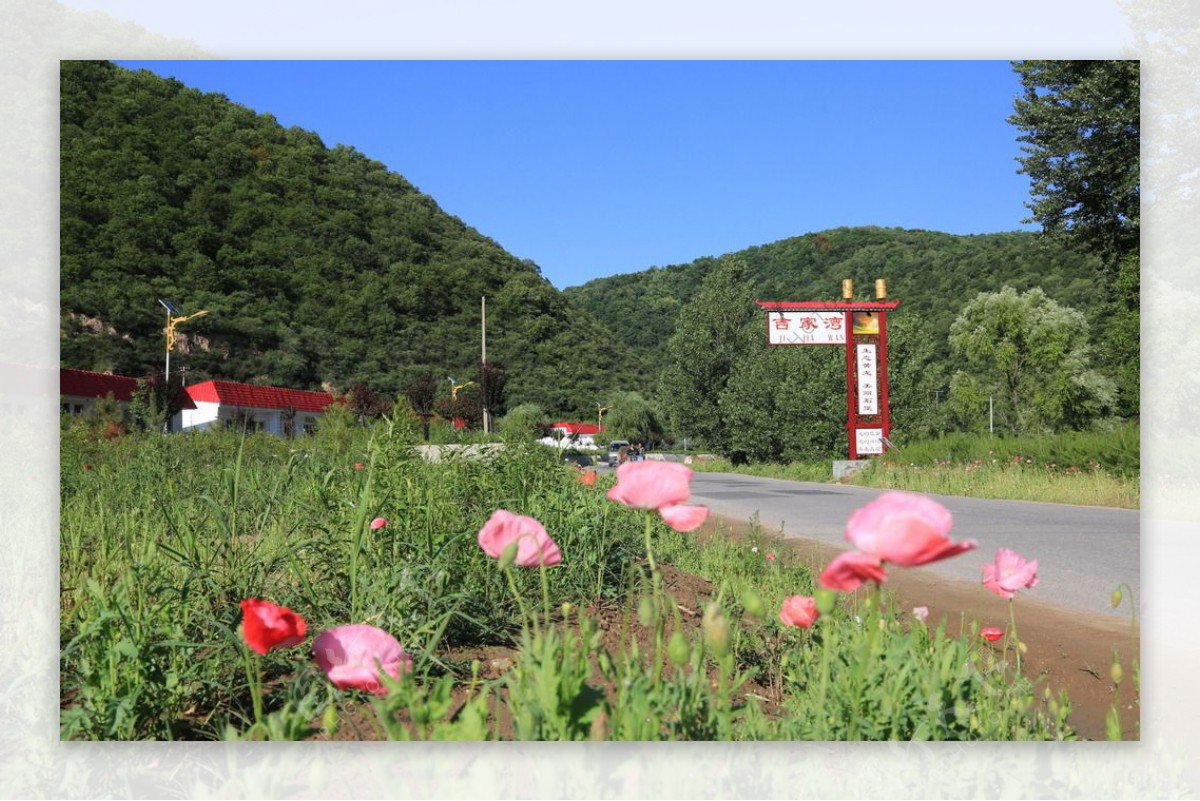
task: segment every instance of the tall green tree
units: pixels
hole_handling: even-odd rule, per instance
[[[655,443],[661,441],[664,435],[664,428],[653,405],[639,392],[626,390],[612,393],[607,397],[607,405],[611,406],[604,419],[605,435],[609,440],[622,439],[634,442]]]
[[[694,299],[681,310],[676,331],[668,343],[670,362],[660,376],[660,397],[670,425],[678,435],[698,438],[708,447],[725,453],[731,444],[733,435],[719,399],[744,351],[744,327],[760,316],[747,282],[745,264],[740,258],[724,257],[710,271]]]
[[[733,461],[778,462],[825,459],[846,451],[845,421],[846,413],[845,363],[843,348],[838,347],[806,346],[769,347],[760,321],[754,320],[743,329],[746,352],[737,363],[719,399],[720,407],[729,432],[725,451]]]
[[[1022,151],[1020,171],[1031,178],[1030,222],[1040,223],[1046,233],[1064,237],[1100,257],[1104,307],[1097,320],[1103,327],[1099,338],[1103,358],[1119,381],[1122,414],[1138,413],[1139,357],[1140,115],[1140,63],[1134,60],[1068,61],[1027,60],[1012,63],[1023,87],[1009,119],[1021,132]]]
[[[987,425],[990,398],[996,423],[1003,430],[1018,433],[1038,433],[1087,428],[1111,412],[1116,392],[1114,383],[1091,368],[1087,321],[1082,313],[1054,302],[1038,288],[1019,294],[1009,286],[996,293],[981,293],[966,305],[951,328],[950,344],[953,355],[963,367],[951,378],[951,403],[968,427],[982,428]]]

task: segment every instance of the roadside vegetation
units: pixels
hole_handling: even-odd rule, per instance
[[[935,494],[1129,508],[1140,507],[1140,471],[1139,428],[1126,423],[1104,432],[1069,432],[1052,436],[997,437],[975,434],[953,434],[916,442],[869,461],[867,468],[842,480],[846,483]],[[726,459],[694,459],[694,469],[712,472],[736,472],[792,480],[825,482],[831,480],[830,460],[776,464],[734,465]]]
[[[67,425],[62,434],[60,726],[63,739],[301,739],[343,737],[370,739],[785,739],[1073,739],[1068,700],[1021,671],[1016,626],[995,636],[976,627],[960,637],[893,605],[871,582],[852,589],[841,575],[829,590],[803,562],[772,552],[770,536],[756,530],[740,541],[694,534],[708,511],[687,504],[687,468],[645,461],[631,466],[672,472],[664,481],[590,474],[559,463],[548,449],[511,442],[490,459],[421,459],[419,423],[388,417],[368,427],[328,427],[305,441],[221,432],[184,436],[133,434],[108,437],[84,425]],[[507,648],[502,671],[467,653],[478,648]],[[913,534],[950,548],[950,535],[923,529]],[[703,578],[705,592],[685,592],[689,575]],[[862,553],[882,569],[890,554]]]

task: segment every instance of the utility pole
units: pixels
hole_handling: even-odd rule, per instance
[[[481,363],[485,370],[487,361],[486,342],[486,296],[481,297]],[[490,433],[490,416],[486,403],[488,399],[485,394],[485,404],[483,410],[483,423],[484,433]],[[481,370],[481,377],[484,371]]]

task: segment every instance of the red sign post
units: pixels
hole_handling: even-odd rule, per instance
[[[881,455],[892,431],[888,400],[886,313],[898,307],[900,301],[854,302],[777,302],[755,301],[767,314],[768,344],[773,345],[844,345],[846,358],[849,458],[856,461],[860,455]]]

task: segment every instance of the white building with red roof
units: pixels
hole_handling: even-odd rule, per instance
[[[538,440],[543,444],[564,448],[568,447],[583,448],[598,448],[594,441],[594,436],[604,430],[600,425],[578,422],[563,422],[552,423],[550,436]]]
[[[184,387],[196,408],[182,410],[173,421],[172,430],[179,431],[203,430],[231,422],[246,426],[246,430],[285,435],[289,426],[295,435],[311,434],[326,408],[335,401],[334,396],[328,392],[290,389],[218,380],[211,380]]]

